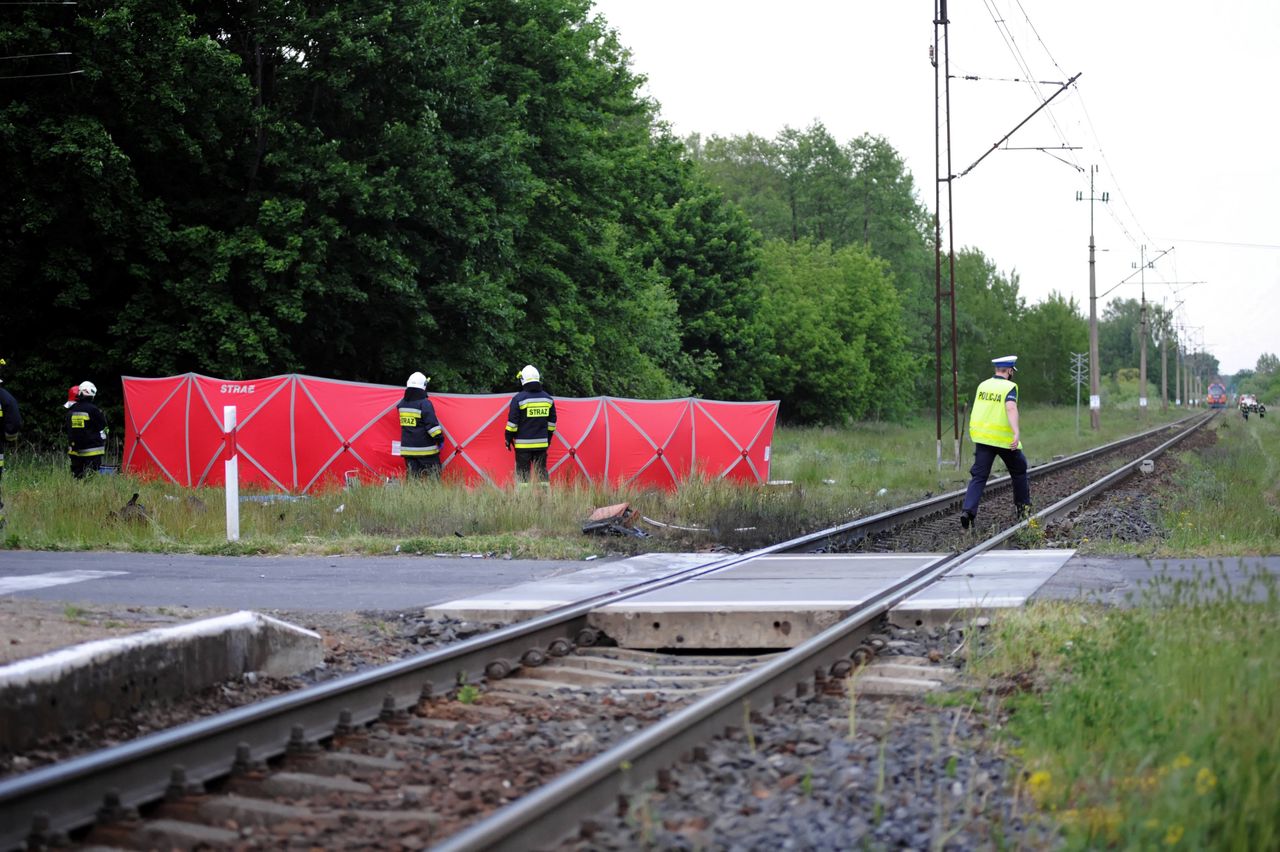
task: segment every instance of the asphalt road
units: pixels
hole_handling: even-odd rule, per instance
[[[1280,578],[1280,557],[1175,558],[1155,560],[1076,555],[1033,595],[1032,599],[1084,599],[1117,606],[1133,605],[1153,599],[1149,594],[1153,589],[1158,592],[1156,599],[1166,600],[1169,592],[1188,593],[1194,588],[1203,596],[1211,587],[1217,594],[1230,587],[1237,596],[1263,601],[1268,594],[1266,584],[1250,580],[1264,574]],[[1216,585],[1208,585],[1210,579],[1217,580]]]
[[[458,557],[234,557],[96,552],[0,551],[0,595],[73,603],[239,609],[245,608],[330,611],[407,610],[471,597],[531,581],[564,576],[608,561],[499,560]],[[1169,580],[1196,581],[1213,576],[1238,589],[1247,589],[1249,576],[1261,572],[1280,577],[1280,557],[1157,560],[1075,556],[1032,596],[1039,599],[1084,598],[1121,606],[1143,600],[1143,590],[1158,578],[1166,588]],[[1265,596],[1265,587],[1255,584],[1247,591],[1256,598]]]
[[[331,611],[403,610],[436,604],[542,578],[560,576],[601,562],[483,559],[458,557],[233,557],[95,552],[0,551],[0,595],[82,603],[239,609],[246,608]]]

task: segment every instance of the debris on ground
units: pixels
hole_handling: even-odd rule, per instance
[[[648,533],[633,526],[637,515],[630,505],[626,502],[598,508],[593,511],[583,526],[583,533],[590,535],[606,535],[648,538]]]

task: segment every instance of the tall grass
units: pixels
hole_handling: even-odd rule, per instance
[[[974,673],[1007,676],[1034,674],[1048,689],[1013,699],[1009,733],[1017,739],[1031,803],[1061,824],[1067,849],[1163,848],[1255,850],[1280,848],[1280,642],[1280,595],[1275,577],[1258,572],[1230,589],[1225,574],[1211,573],[1192,581],[1160,579],[1139,608],[1105,611],[1071,605],[1038,605],[1000,617],[991,654],[972,660]]]
[[[1280,553],[1280,418],[1243,420],[1229,411],[1219,423],[1217,444],[1194,456],[1186,456],[1164,520],[1168,533],[1164,551],[1169,553],[1230,556]]]
[[[487,553],[517,557],[566,558],[667,549],[688,551],[722,545],[738,550],[756,547],[963,486],[967,466],[937,470],[934,421],[923,419],[904,424],[858,424],[845,428],[777,428],[772,449],[772,479],[788,483],[751,487],[693,478],[674,492],[593,486],[504,489],[397,480],[382,486],[360,486],[314,494],[302,499],[242,503],[240,542],[226,542],[223,490],[207,488],[188,490],[165,482],[101,475],[79,483],[70,479],[65,458],[12,453],[3,483],[8,522],[0,538],[6,548],[101,549],[211,553]],[[1111,417],[1102,433],[1075,435],[1072,409],[1041,408],[1024,413],[1028,454],[1035,463],[1138,430],[1135,417]],[[581,525],[596,507],[628,501],[637,513],[658,523],[636,525],[654,534],[647,538],[583,536]],[[110,519],[136,490],[149,518],[138,521]]]

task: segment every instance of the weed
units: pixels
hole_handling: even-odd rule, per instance
[[[861,423],[844,429],[779,427],[774,434],[770,477],[793,480],[792,487],[751,488],[712,478],[692,477],[672,492],[557,483],[552,489],[508,490],[485,487],[404,487],[404,483],[317,493],[286,503],[259,502],[241,506],[241,541],[228,542],[222,513],[199,509],[225,503],[221,488],[191,489],[183,500],[171,485],[120,475],[77,484],[66,473],[65,458],[49,453],[6,472],[6,495],[17,508],[9,515],[3,547],[69,550],[104,548],[132,551],[175,552],[233,556],[267,554],[387,554],[400,545],[400,552],[509,554],[515,558],[579,559],[584,556],[664,550],[683,551],[719,544],[742,550],[857,517],[875,506],[911,501],[941,487],[932,466],[918,463],[932,429],[932,422],[921,419],[901,424]],[[1070,409],[1030,408],[1023,417],[1036,425],[1037,443],[1047,453],[1073,452],[1136,431],[1138,424],[1112,417],[1103,431],[1077,438]],[[583,539],[580,523],[595,507],[627,501],[643,515],[668,524],[646,539]],[[147,525],[103,524],[102,519],[137,491],[155,520]],[[245,496],[263,496],[246,484],[241,488]]]
[[[856,677],[857,671],[856,669],[846,678],[845,685],[845,689],[848,700],[848,709],[847,713],[848,723],[848,728],[847,739],[851,741],[855,739],[857,730],[856,719],[856,703],[857,699],[856,684]]]
[[[460,686],[457,692],[457,700],[461,703],[468,705],[475,704],[480,695],[480,691],[476,686],[469,684],[465,684]]]
[[[1280,641],[1280,579],[1242,566],[1240,570],[1157,576],[1138,606],[1104,611],[1078,606],[1037,606],[1001,618],[998,631],[1005,641],[974,666],[996,676],[1034,672],[1048,692],[1010,697],[1010,734],[1019,740],[1024,767],[1018,786],[1029,806],[1058,820],[1069,848],[1153,848],[1175,843],[1185,848],[1280,849],[1280,739],[1269,735],[1280,712],[1280,658],[1272,651]]]
[[[63,610],[64,617],[73,622],[79,624],[86,624],[87,620],[85,618],[87,611],[81,607],[71,604],[66,604]]]

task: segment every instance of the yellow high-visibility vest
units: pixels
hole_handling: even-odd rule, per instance
[[[1006,400],[1010,392],[1017,389],[1016,383],[999,377],[992,377],[981,383],[977,390],[970,418],[969,431],[972,442],[1001,447],[1009,447],[1013,440],[1013,431],[1009,421],[1006,406]],[[1019,442],[1018,449],[1023,445]]]

